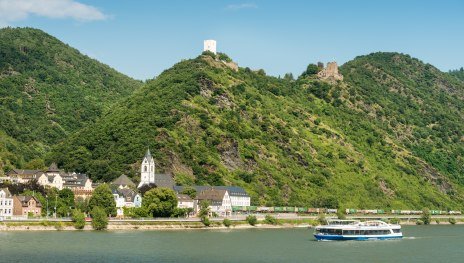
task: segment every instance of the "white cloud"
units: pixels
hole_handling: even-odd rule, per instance
[[[231,4],[226,7],[226,9],[230,10],[234,10],[234,11],[238,10],[247,9],[255,9],[259,7],[256,4],[252,3],[243,3],[241,4]]]
[[[0,25],[5,25],[9,23],[26,19],[31,15],[39,16],[56,19],[71,18],[80,21],[84,21],[103,20],[107,18],[107,16],[95,7],[87,5],[71,0],[0,0]]]

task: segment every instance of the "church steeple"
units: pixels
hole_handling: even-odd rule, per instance
[[[142,161],[141,166],[141,179],[140,183],[138,187],[140,187],[145,184],[155,183],[155,164],[154,159],[151,154],[149,147]]]
[[[149,147],[148,146],[147,151],[144,158],[150,159],[152,157],[150,151]]]

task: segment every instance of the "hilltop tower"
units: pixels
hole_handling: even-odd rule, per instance
[[[204,40],[204,47],[203,51],[209,51],[214,53],[214,54],[218,53],[216,51],[216,41],[214,40]]]
[[[339,73],[338,68],[338,66],[336,62],[328,62],[326,68],[324,68],[318,73],[318,77],[321,79],[331,81],[342,81],[343,79],[343,75]]]
[[[149,149],[147,149],[147,151],[142,161],[141,166],[141,179],[140,183],[138,187],[140,187],[145,184],[148,184],[155,183],[155,163]]]

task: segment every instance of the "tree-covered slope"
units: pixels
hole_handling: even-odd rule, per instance
[[[58,142],[72,132],[95,120],[99,116],[114,102],[131,94],[141,83],[121,74],[101,63],[84,55],[53,37],[37,29],[25,28],[5,28],[0,30],[0,159],[0,166],[14,167],[21,167],[34,158],[40,158],[47,150],[49,146]]]
[[[442,169],[443,161],[434,162],[427,160],[423,150],[432,140],[432,145],[438,144],[433,136],[447,135],[449,140],[454,140],[460,124],[455,123],[462,115],[462,87],[431,67],[402,55],[381,53],[359,58],[341,68],[347,81],[331,85],[306,76],[294,81],[265,76],[262,71],[255,72],[241,68],[236,72],[220,61],[204,56],[178,63],[116,106],[94,124],[86,127],[57,146],[49,158],[68,169],[86,172],[95,179],[108,181],[124,172],[136,179],[140,160],[149,145],[159,169],[172,172],[177,182],[183,184],[222,184],[243,186],[249,191],[255,204],[272,205],[292,205],[321,207],[396,208],[420,208],[424,207],[448,209],[462,208],[464,192],[455,169]],[[402,122],[413,115],[416,119],[427,118],[427,113],[387,87],[381,80],[389,79],[396,81],[392,88],[401,88],[405,94],[413,96],[407,88],[424,86],[423,97],[438,102],[427,106],[427,110],[440,115],[440,124],[431,126],[431,136],[417,138],[418,134],[408,130]],[[388,71],[390,75],[376,74],[385,62],[387,68],[394,67],[395,56],[410,62],[411,71],[418,76],[406,77],[404,72]],[[448,150],[456,155],[462,147],[462,140],[453,145],[449,142],[443,143],[442,151]],[[435,74],[426,83],[420,74]],[[407,120],[422,128],[423,124],[416,120]],[[390,125],[394,118],[397,122],[394,130]],[[415,141],[407,140],[401,136],[410,136]],[[442,129],[442,125],[447,125],[448,132]],[[385,105],[381,114],[380,104]],[[390,96],[388,92],[399,95]],[[462,159],[455,162],[458,166]]]
[[[461,80],[464,81],[464,68],[462,67],[458,70],[453,70],[449,71],[449,74],[456,77]]]
[[[351,95],[349,97],[352,107],[366,114],[370,120],[376,123],[394,139],[403,145],[415,155],[422,159],[445,175],[464,185],[464,83],[430,65],[408,56],[395,53],[375,53],[368,56],[362,56],[344,65],[341,69],[350,88]]]

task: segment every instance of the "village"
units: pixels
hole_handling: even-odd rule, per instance
[[[176,185],[171,174],[156,173],[155,160],[148,149],[141,163],[140,173],[141,181],[137,186],[128,176],[123,174],[109,183],[116,206],[116,217],[123,219],[128,208],[138,208],[142,206],[143,195],[140,190],[144,188],[166,188],[171,189],[176,193],[177,201],[177,208],[188,210],[188,216],[194,216],[198,214],[201,201],[208,201],[210,214],[220,217],[230,216],[234,210],[246,210],[250,205],[250,197],[242,187],[234,186],[182,186]],[[5,177],[0,178],[1,182],[13,185],[23,185],[33,182],[48,189],[55,188],[56,190],[71,189],[76,202],[89,200],[99,184],[94,182],[86,175],[73,172],[66,172],[58,168],[54,162],[46,171],[15,169],[8,172]],[[0,219],[13,219],[39,217],[43,214],[43,208],[47,210],[45,216],[56,217],[56,208],[48,207],[48,198],[45,205],[34,195],[12,195],[8,188],[1,188],[0,193]],[[187,194],[186,191],[190,193],[194,191],[195,195]]]

